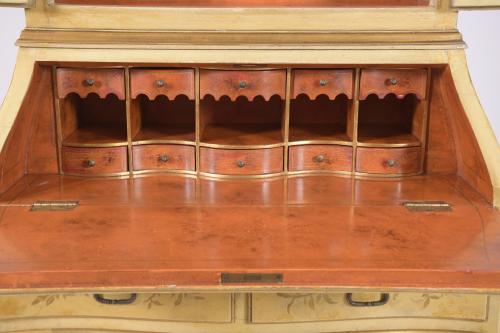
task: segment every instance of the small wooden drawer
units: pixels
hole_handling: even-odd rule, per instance
[[[75,93],[83,98],[87,97],[90,93],[94,93],[98,95],[102,98],[106,98],[109,94],[114,94],[121,100],[125,100],[125,78],[123,69],[85,69],[63,68],[58,68],[56,72],[57,74],[57,82],[58,98],[64,98],[71,93]]]
[[[260,175],[278,173],[283,172],[283,148],[258,149],[252,150],[233,150],[208,148],[202,147],[200,151],[200,168],[201,172],[224,175]]]
[[[289,150],[289,171],[316,171],[320,170],[337,171],[352,171],[352,162],[353,156],[352,147],[329,145],[305,145],[301,146],[292,146]]]
[[[277,294],[265,293],[260,294],[254,293],[251,299],[251,321],[258,324],[271,323],[315,322],[320,321],[355,320],[360,326],[363,320],[391,318],[423,318],[486,321],[488,312],[488,295],[482,295],[429,293],[393,293],[389,294],[371,293],[344,294],[340,293],[281,293]]]
[[[285,98],[286,82],[286,70],[239,71],[217,70],[201,70],[200,75],[200,81],[201,99],[208,95],[212,95],[215,99],[219,99],[223,96],[228,96],[232,101],[241,96],[245,96],[251,100],[257,96],[261,96],[268,101],[274,95],[278,95],[283,99]]]
[[[415,94],[418,99],[422,100],[426,100],[427,84],[427,70],[423,69],[366,69],[362,71],[361,82],[360,99],[365,100],[370,94],[376,94],[380,99],[390,94],[394,94],[399,98],[403,98],[409,94]]]
[[[128,168],[127,151],[127,147],[97,148],[85,148],[63,147],[62,150],[62,165],[64,173],[73,174],[93,175],[98,174],[115,174],[127,172]]]
[[[154,100],[157,96],[162,95],[172,99],[180,95],[185,95],[191,100],[195,98],[194,69],[150,69],[132,69],[130,73],[131,77],[131,97],[135,99],[141,94],[147,95],[150,100]]]
[[[385,174],[409,174],[421,172],[421,147],[403,148],[365,148],[359,147],[357,156],[356,171],[362,173]]]
[[[296,98],[301,94],[307,95],[310,99],[314,99],[320,95],[324,94],[333,100],[340,94],[344,94],[351,100],[353,96],[353,70],[305,70],[294,70],[293,73],[292,98]]]
[[[195,171],[195,147],[191,146],[177,145],[140,145],[133,147],[133,160],[134,170],[182,170]]]
[[[0,296],[0,307],[9,311],[0,311],[0,320],[31,318],[58,318],[79,317],[89,321],[101,319],[100,326],[103,318],[110,319],[164,321],[188,322],[197,323],[229,323],[232,319],[232,295],[227,293],[216,294],[178,293],[174,294],[162,293],[116,294],[101,295],[83,294],[67,294],[27,295]],[[105,304],[113,301],[121,303],[115,304]]]

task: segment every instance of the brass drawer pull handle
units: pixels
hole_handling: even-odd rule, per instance
[[[319,83],[321,87],[325,87],[327,85],[328,81],[323,79],[322,78],[319,82]]]
[[[325,161],[325,156],[323,155],[318,155],[314,157],[314,161],[318,163],[321,163]]]
[[[248,85],[246,81],[242,81],[239,83],[239,87],[242,89],[246,88]]]
[[[246,166],[246,162],[241,160],[237,161],[236,165],[240,168],[244,168]]]
[[[396,165],[396,161],[391,159],[392,160],[387,160],[385,163],[387,167],[391,167],[391,168],[395,166]]]
[[[132,293],[129,298],[125,299],[110,299],[106,298],[101,294],[94,294],[94,299],[98,302],[102,304],[109,305],[128,305],[134,303],[137,299],[137,293]]]
[[[369,301],[365,302],[359,301],[354,301],[352,297],[353,297],[353,293],[350,293],[346,294],[346,299],[349,305],[353,306],[354,307],[371,307],[382,306],[387,304],[390,298],[389,294],[385,293],[382,293],[380,299],[376,301]]]
[[[84,81],[84,85],[90,87],[94,85],[95,84],[95,80],[91,79],[87,79]]]
[[[399,82],[398,81],[396,78],[391,78],[386,80],[386,85],[391,86],[391,85],[394,86],[398,85]]]
[[[157,80],[156,82],[156,86],[159,88],[161,88],[165,86],[166,84],[164,80]]]
[[[158,159],[159,159],[160,162],[165,163],[169,161],[170,159],[171,158],[167,155],[160,155]]]
[[[94,160],[88,159],[83,162],[84,166],[88,168],[91,168],[96,166],[96,161]]]

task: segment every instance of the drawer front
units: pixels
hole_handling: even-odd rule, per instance
[[[108,318],[165,321],[200,322],[215,323],[229,323],[232,319],[232,294],[174,294],[146,293],[138,294],[133,299],[133,294],[117,294],[101,295],[106,300],[116,300],[127,301],[134,300],[128,304],[116,304],[112,305],[100,303],[90,294],[25,295],[0,296],[0,308],[7,311],[0,311],[0,319],[63,317]]]
[[[133,147],[133,160],[134,170],[182,170],[195,171],[195,147],[190,146],[176,145],[142,145]]]
[[[166,96],[171,100],[180,95],[184,95],[191,99],[195,98],[194,69],[182,69],[166,70],[160,69],[156,70],[138,69],[132,69],[130,74],[131,76],[131,97],[136,98],[141,94],[147,95],[149,99],[154,100],[157,96],[162,95]]]
[[[215,99],[219,99],[223,96],[228,96],[232,101],[241,96],[245,96],[251,100],[260,95],[268,100],[274,95],[278,95],[283,99],[285,98],[286,82],[286,70],[244,71],[201,70],[200,75],[200,81],[201,99],[208,95],[212,95]]]
[[[125,98],[125,78],[123,69],[83,69],[57,68],[57,82],[58,98],[64,98],[71,93],[77,93],[80,97],[85,98],[89,93],[94,93],[103,98],[110,94],[116,95],[119,99],[124,100]]]
[[[231,150],[206,148],[202,147],[200,151],[200,166],[201,172],[225,175],[258,175],[278,173],[283,172],[283,148],[258,149],[252,150]]]
[[[427,318],[483,321],[487,320],[488,296],[484,295],[421,293],[390,293],[385,304],[372,306],[364,305],[353,306],[349,302],[346,294],[336,293],[323,294],[291,293],[281,293],[277,294],[253,294],[251,304],[251,319],[253,323],[285,323],[323,321],[393,318]],[[353,294],[351,299],[362,304],[369,302],[377,302],[382,300],[382,294],[365,294]]]
[[[86,174],[90,175],[97,174],[115,174],[125,172],[128,170],[127,163],[127,147],[99,148],[84,148],[62,147],[62,164],[64,173],[73,174]]]
[[[353,96],[353,70],[294,70],[293,73],[292,98],[297,98],[300,94],[304,94],[308,95],[310,99],[314,99],[320,95],[324,94],[333,100],[340,94],[345,94],[351,100]]]
[[[376,94],[379,98],[383,98],[389,94],[395,94],[399,99],[409,94],[415,94],[419,100],[426,100],[427,82],[427,70],[423,69],[407,69],[409,70],[387,69],[382,70],[376,69],[366,69],[362,71],[361,82],[360,99],[365,100],[371,94]]]
[[[289,152],[289,167],[290,171],[315,171],[319,170],[336,171],[352,171],[352,165],[353,153],[351,147],[328,145],[305,145],[303,146],[291,146]]]
[[[405,148],[360,148],[358,150],[356,168],[356,172],[379,174],[408,174],[421,172],[421,147]]]

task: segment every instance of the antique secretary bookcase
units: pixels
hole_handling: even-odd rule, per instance
[[[17,41],[20,49],[12,83],[0,113],[0,332],[113,332],[216,333],[447,332],[500,333],[500,211],[500,149],[469,80],[462,38],[456,27],[458,9],[500,6],[497,0],[69,0],[0,1],[0,5],[26,6],[27,26]]]

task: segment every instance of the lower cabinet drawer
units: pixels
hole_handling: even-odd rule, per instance
[[[305,145],[301,146],[292,146],[289,150],[289,171],[316,171],[320,170],[337,171],[352,171],[352,157],[353,159],[352,147],[328,145]]]
[[[488,296],[484,295],[451,294],[431,293],[401,293],[381,294],[377,293],[345,294],[336,293],[322,294],[293,293],[261,294],[252,294],[251,305],[251,322],[256,323],[282,323],[369,319],[392,318],[424,318],[481,321],[487,320],[488,302]]]
[[[134,170],[180,170],[195,171],[195,147],[191,146],[175,145],[142,145],[133,147],[133,162]]]
[[[360,147],[358,149],[357,156],[356,171],[361,173],[384,174],[409,174],[421,172],[421,147],[403,148],[370,148]]]
[[[128,172],[127,147],[97,148],[85,148],[63,147],[62,150],[62,164],[63,172],[69,174],[95,175],[98,174],[120,174],[118,173]]]
[[[190,322],[227,323],[232,322],[232,294],[201,294],[181,293],[173,294],[146,293],[142,294],[119,294],[99,295],[100,302],[94,298],[98,295],[85,294],[20,295],[0,296],[0,320],[29,318],[67,317],[108,318]],[[102,304],[108,302],[118,301],[124,304]]]
[[[261,175],[279,173],[283,171],[283,148],[278,148],[243,150],[233,150],[206,148],[202,147],[200,150],[200,168],[201,172],[224,175]]]

